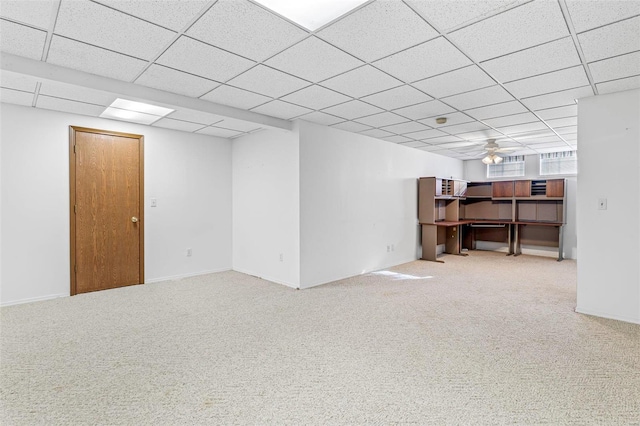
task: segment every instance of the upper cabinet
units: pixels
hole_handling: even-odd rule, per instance
[[[565,196],[565,189],[564,187],[565,183],[565,179],[555,179],[551,180],[546,180],[546,197],[556,197],[561,198]]]
[[[512,198],[514,195],[514,181],[501,181],[497,182],[492,182],[492,198]]]
[[[531,181],[529,180],[517,180],[519,181],[515,181],[515,197],[530,197],[531,193]]]

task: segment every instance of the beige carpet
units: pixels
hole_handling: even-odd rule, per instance
[[[445,264],[417,261],[378,273],[365,275],[300,292],[232,271],[182,280],[138,286],[1,309],[1,425],[72,424],[142,425],[233,424],[400,424],[467,425],[471,424],[640,425],[640,326],[575,314],[576,263],[531,256],[507,257],[502,254],[475,251],[469,257],[445,256]]]

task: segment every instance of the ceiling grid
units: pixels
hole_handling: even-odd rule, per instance
[[[156,126],[233,138],[269,127],[269,123],[286,127],[281,120],[303,119],[411,147],[463,159],[476,158],[488,138],[496,138],[502,146],[514,148],[514,154],[531,154],[577,148],[576,98],[640,87],[640,36],[640,2],[636,0],[585,1],[573,0],[470,0],[453,4],[450,0],[370,0],[312,32],[253,0],[166,0],[160,8],[150,2],[127,0],[42,0],[38,2],[4,0],[0,14],[2,63],[12,63],[12,54],[41,60],[40,76],[50,63],[87,74],[86,81],[93,80],[92,74],[114,79],[114,84],[99,84],[92,90],[79,90],[67,81],[46,80],[28,72],[22,77],[6,69],[2,70],[0,100],[24,105],[28,94],[31,106],[94,115],[117,93],[107,93],[119,80],[142,88],[135,93],[144,94],[143,86],[164,92],[150,92],[149,100],[161,98],[174,105],[193,104],[192,108],[178,107],[173,114],[156,122]],[[435,117],[447,117],[447,123],[435,123]]]

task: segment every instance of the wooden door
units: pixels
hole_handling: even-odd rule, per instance
[[[564,179],[554,179],[552,180],[547,180],[546,185],[546,197],[564,197]]]
[[[516,180],[515,183],[515,197],[530,197],[531,195],[531,181],[529,180]]]
[[[496,182],[492,182],[492,198],[509,198],[513,197],[514,191],[514,185],[513,181],[500,181]]]
[[[83,128],[70,126],[71,245],[71,295],[75,294],[144,283],[143,180],[143,136]]]

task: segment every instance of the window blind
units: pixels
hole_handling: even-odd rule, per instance
[[[504,157],[502,162],[498,164],[491,164],[487,165],[487,177],[490,178],[513,177],[520,177],[525,175],[525,164],[524,155],[519,155],[517,156],[512,156]]]
[[[558,175],[577,174],[577,151],[568,151],[549,153],[540,154],[540,176],[549,175]]]

